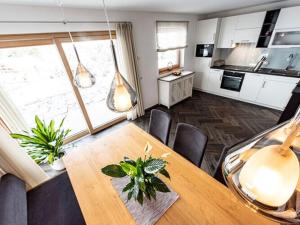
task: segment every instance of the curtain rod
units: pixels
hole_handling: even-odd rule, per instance
[[[28,23],[36,23],[41,24],[46,23],[63,24],[66,22],[64,21],[0,21],[0,23],[25,23],[23,24]],[[68,24],[85,23],[106,23],[106,21],[67,21]],[[129,21],[110,21],[110,23],[132,23]]]

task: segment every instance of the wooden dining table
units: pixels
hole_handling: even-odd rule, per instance
[[[178,193],[179,198],[166,212],[159,220],[156,224],[187,225],[191,225],[195,224],[204,225],[272,225],[279,224],[267,219],[243,205],[230,191],[230,190],[167,146],[163,144],[135,125],[131,123],[82,147],[75,149],[64,157],[64,162],[83,215],[87,225],[120,225],[124,224],[129,225],[136,223],[111,183],[111,178],[101,173],[101,168],[109,164],[117,164],[126,156],[135,159],[140,156],[144,156],[144,146],[148,142],[153,146],[152,153],[153,157],[159,157],[165,153],[170,153],[166,160],[168,161],[167,169],[171,176],[170,180],[161,177],[174,191]]]

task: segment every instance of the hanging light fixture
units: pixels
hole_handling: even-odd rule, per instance
[[[108,28],[110,39],[113,58],[114,61],[115,73],[106,102],[108,108],[113,111],[118,112],[125,112],[129,111],[135,107],[137,103],[137,96],[135,91],[121,74],[119,70],[116,55],[115,49],[111,33],[110,25],[106,7],[105,2],[105,0],[103,0],[103,6],[106,20]]]
[[[300,107],[292,120],[283,127],[279,128],[260,139],[254,138],[253,142],[240,146],[226,157],[223,164],[223,172],[226,182],[235,195],[256,211],[273,220],[286,224],[300,224],[299,198],[300,194],[300,183],[299,178],[300,174],[299,163],[299,152],[300,116]]]
[[[69,36],[71,40],[72,44],[77,60],[78,63],[75,75],[73,80],[75,85],[79,88],[88,88],[94,85],[96,81],[96,79],[94,75],[83,65],[81,61],[76,47],[72,36],[70,31],[68,31]],[[63,24],[67,25],[67,21],[66,19],[62,1],[59,1],[59,4],[64,20]]]

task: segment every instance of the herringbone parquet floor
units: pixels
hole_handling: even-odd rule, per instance
[[[222,149],[226,146],[230,146],[238,142],[251,137],[258,133],[275,125],[281,113],[280,111],[273,110],[262,107],[241,102],[234,100],[213,95],[197,91],[193,91],[193,97],[175,105],[168,110],[166,107],[162,106],[153,107],[170,113],[172,117],[172,124],[169,142],[168,144],[171,148],[173,146],[176,124],[180,122],[191,124],[203,130],[208,135],[209,139],[208,144],[204,158],[202,168],[210,174],[212,174],[217,163]],[[150,115],[150,110],[147,110],[145,115],[137,119],[133,122],[144,130],[148,130],[148,127]]]

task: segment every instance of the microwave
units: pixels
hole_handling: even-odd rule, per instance
[[[197,44],[196,49],[196,57],[212,57],[214,48],[214,44]]]

